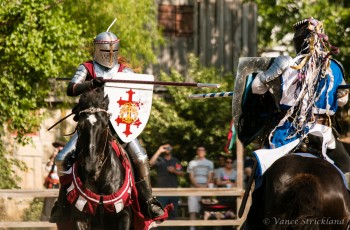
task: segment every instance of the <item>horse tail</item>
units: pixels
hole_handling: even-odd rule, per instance
[[[287,189],[284,195],[283,201],[286,205],[287,214],[286,218],[291,219],[298,219],[303,220],[307,219],[309,220],[313,219],[317,219],[320,209],[320,203],[321,203],[319,195],[322,190],[319,179],[314,175],[305,173],[301,173],[292,177],[287,183]]]

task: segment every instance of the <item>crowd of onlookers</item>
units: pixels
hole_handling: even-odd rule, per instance
[[[156,170],[156,187],[163,188],[175,188],[179,187],[178,182],[178,176],[184,176],[187,172],[187,176],[190,187],[199,188],[206,188],[219,187],[230,188],[236,186],[237,174],[237,167],[236,160],[230,156],[222,155],[218,156],[215,162],[206,158],[206,150],[204,146],[198,146],[196,149],[196,154],[193,160],[190,161],[185,172],[179,160],[171,154],[172,148],[168,143],[159,147],[150,160],[151,167]],[[232,219],[236,217],[236,198],[232,196],[229,197],[223,196],[202,197],[198,196],[189,196],[187,200],[189,219],[193,220],[201,218],[206,220],[213,219]],[[175,208],[169,219],[177,218],[179,201],[179,197],[157,197],[163,206],[173,202]],[[253,161],[250,157],[246,157],[244,164],[244,176],[245,182],[249,177]],[[190,227],[191,230],[195,229],[195,227]]]

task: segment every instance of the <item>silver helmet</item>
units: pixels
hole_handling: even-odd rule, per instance
[[[95,37],[94,42],[94,61],[95,61],[101,65],[109,68],[113,68],[117,63],[119,46],[119,40],[116,35],[110,32],[102,32]]]

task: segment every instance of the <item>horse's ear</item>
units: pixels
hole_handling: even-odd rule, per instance
[[[103,100],[103,104],[104,103],[107,108],[109,104],[109,99],[108,95],[105,95]]]

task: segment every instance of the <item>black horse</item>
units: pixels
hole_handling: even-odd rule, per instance
[[[65,214],[71,217],[71,223],[58,223],[59,229],[93,229],[118,229],[123,230],[130,229],[132,215],[131,208],[122,202],[118,204],[113,203],[109,206],[110,212],[105,209],[107,202],[104,198],[116,193],[123,187],[125,180],[127,171],[123,165],[127,159],[125,155],[119,156],[116,153],[113,143],[114,139],[109,129],[109,115],[107,111],[109,102],[108,96],[104,96],[103,88],[99,88],[84,94],[80,98],[78,108],[78,122],[77,126],[78,138],[76,146],[77,159],[72,168],[72,175],[75,191],[71,196],[75,196],[76,200],[68,208]],[[82,193],[77,195],[78,190]],[[88,194],[95,194],[89,197]]]
[[[307,157],[291,154],[278,159],[266,172],[263,177],[261,186],[252,193],[253,202],[251,206],[243,229],[263,230],[266,229],[272,230],[277,229],[333,229],[346,230],[350,229],[350,195],[345,186],[342,178],[337,169],[327,161],[319,158]]]

